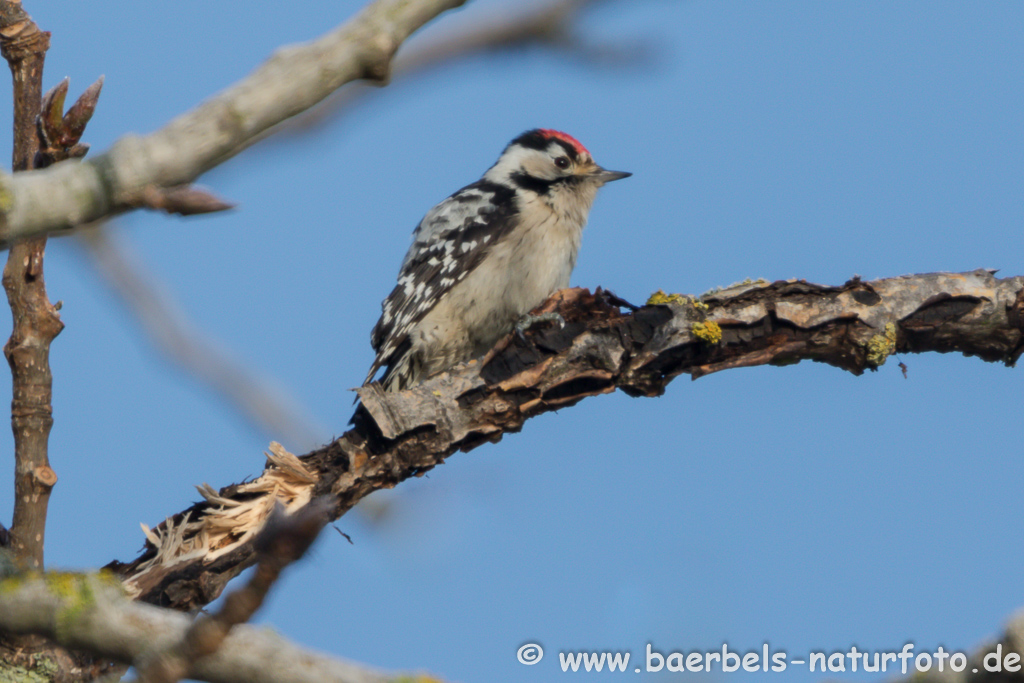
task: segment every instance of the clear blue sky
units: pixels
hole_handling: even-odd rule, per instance
[[[199,327],[309,410],[325,441],[344,430],[356,387],[372,359],[368,337],[417,221],[435,202],[481,175],[512,136],[536,126],[565,129],[587,145],[601,164],[636,174],[601,191],[572,281],[641,302],[655,289],[697,293],[749,277],[802,278],[827,284],[925,271],[997,268],[1007,275],[1024,273],[1024,4],[1016,2],[684,2],[620,0],[587,14],[582,28],[594,40],[648,42],[655,56],[639,69],[601,68],[541,51],[475,58],[408,83],[397,81],[309,136],[260,144],[201,179],[241,208],[229,214],[189,220],[139,213],[120,218],[116,228]],[[423,669],[453,681],[561,681],[556,652],[571,649],[658,650],[759,649],[763,641],[796,657],[811,650],[975,648],[1024,603],[1019,371],[956,356],[906,356],[908,379],[892,363],[860,378],[817,364],[729,371],[693,383],[678,379],[659,400],[606,396],[528,422],[522,433],[464,455],[389,494],[385,520],[349,515],[338,523],[356,545],[329,530],[304,564],[293,569],[259,618],[300,643],[387,669]],[[269,439],[154,351],[74,240],[51,241],[45,271],[52,300],[63,300],[66,328],[53,347],[55,386],[52,462],[60,478],[52,501],[47,552],[53,566],[91,567],[134,557],[143,541],[138,522],[153,525],[197,499],[194,484],[222,486],[259,473]],[[234,3],[25,2],[52,40],[46,86],[69,74],[74,95],[105,73],[104,95],[86,138],[100,151],[126,132],[146,133],[249,72],[279,44],[315,38],[349,16],[361,2]],[[434,24],[427,33],[519,3],[479,2]],[[516,648],[529,641],[544,645],[546,659],[529,669],[516,662]],[[825,678],[792,668],[784,674],[743,674],[799,682]],[[10,484],[0,487],[0,508],[9,522]],[[845,680],[882,680],[883,674],[846,673]],[[284,444],[297,453],[313,444]]]

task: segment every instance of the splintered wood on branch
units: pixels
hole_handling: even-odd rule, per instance
[[[548,323],[527,330],[524,339],[512,333],[484,358],[437,376],[406,392],[385,393],[376,384],[358,390],[361,403],[353,418],[354,428],[332,443],[298,459],[274,443],[263,475],[254,481],[219,490],[200,489],[206,499],[147,532],[147,551],[130,563],[111,563],[131,592],[142,600],[183,610],[195,610],[216,598],[229,580],[254,562],[253,538],[277,501],[291,509],[323,495],[331,502],[331,517],[340,517],[368,493],[430,470],[458,450],[466,451],[520,429],[533,416],[575,404],[586,397],[620,389],[631,396],[659,396],[673,378],[685,373],[695,378],[720,370],[765,364],[788,365],[810,358],[859,374],[881,366],[892,353],[956,352],[1013,365],[1023,350],[1024,277],[997,278],[988,270],[964,273],[934,273],[864,282],[856,278],[835,288],[798,280],[744,283],[694,299],[677,295],[652,297],[652,303],[636,308],[607,292],[572,289],[557,293],[539,310],[560,312],[566,324]]]
[[[200,615],[180,637],[168,646],[146,653],[142,664],[137,656],[130,661],[138,670],[140,683],[174,683],[192,675],[197,662],[217,652],[235,627],[250,620],[263,603],[270,589],[287,566],[300,559],[307,552],[328,520],[329,500],[315,500],[289,516],[283,513],[283,507],[277,506],[254,542],[259,560],[255,571],[244,586],[229,593],[216,613]]]

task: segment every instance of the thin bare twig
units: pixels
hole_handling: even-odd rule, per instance
[[[109,235],[109,226],[95,226],[78,232],[96,268],[141,324],[151,342],[167,357],[192,376],[222,396],[256,428],[286,442],[310,445],[323,442],[326,431],[303,416],[311,414],[295,407],[281,393],[211,341],[189,321],[152,275],[138,265],[138,257],[129,251],[123,242]]]
[[[234,204],[221,199],[208,190],[195,185],[186,184],[169,187],[160,187],[152,185],[145,188],[139,193],[137,208],[146,208],[184,216],[210,213],[223,211],[235,208]]]

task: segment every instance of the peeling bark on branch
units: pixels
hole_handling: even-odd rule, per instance
[[[963,273],[936,273],[863,282],[855,279],[835,288],[797,280],[741,284],[699,298],[663,297],[673,303],[632,307],[607,292],[576,289],[557,293],[541,310],[557,310],[567,322],[563,329],[553,324],[529,330],[526,341],[512,334],[486,357],[437,376],[409,391],[385,394],[376,384],[358,390],[362,403],[354,417],[354,428],[331,444],[298,459],[277,446],[264,473],[258,480],[220,490],[201,489],[207,500],[175,516],[150,533],[151,544],[142,556],[127,564],[112,563],[130,590],[143,600],[180,609],[195,610],[216,598],[227,581],[253,562],[252,538],[280,494],[292,506],[316,496],[329,496],[337,518],[369,493],[428,471],[458,450],[466,451],[520,429],[528,418],[619,388],[631,396],[659,396],[672,379],[686,372],[694,378],[725,369],[765,364],[786,365],[810,358],[859,374],[882,364],[890,353],[956,352],[1013,365],[1024,349],[1024,276],[998,279],[988,270]]]
[[[409,35],[442,12],[461,6],[467,0],[377,0],[334,31],[311,43],[282,48],[246,78],[150,135],[122,137],[105,153],[80,163],[63,163],[46,170],[16,177],[0,176],[0,246],[5,247],[17,239],[71,227],[147,204],[147,194],[193,182],[199,175],[230,158],[260,139],[270,128],[315,105],[343,85],[361,78],[386,83],[393,55]]]

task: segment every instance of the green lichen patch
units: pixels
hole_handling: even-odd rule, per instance
[[[92,577],[88,575],[65,572],[47,572],[43,577],[48,589],[61,599],[61,606],[57,614],[57,626],[58,632],[70,627],[84,614],[93,608],[95,604],[95,595],[91,583]]]
[[[33,664],[31,668],[19,666],[5,667],[0,671],[0,683],[51,683],[60,671],[58,664],[51,657],[36,655],[33,660]]]
[[[101,586],[106,586],[115,588],[127,595],[124,585],[119,577],[114,571],[104,568],[92,574],[92,578]]]
[[[885,325],[884,334],[876,334],[867,342],[867,364],[873,367],[879,367],[884,364],[886,360],[895,350],[897,334],[895,325],[890,322]]]
[[[66,599],[74,596],[79,591],[77,587],[82,577],[80,575],[67,572],[60,572],[53,571],[43,574],[44,581],[49,590],[62,599]]]
[[[22,573],[16,573],[8,576],[1,580],[0,581],[0,595],[16,591],[22,588],[24,584],[25,578]]]
[[[13,207],[14,202],[13,195],[10,190],[7,181],[11,178],[6,174],[0,173],[0,213],[7,214]]]

